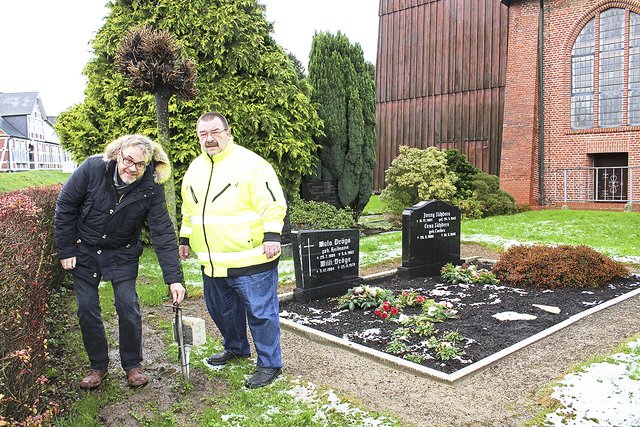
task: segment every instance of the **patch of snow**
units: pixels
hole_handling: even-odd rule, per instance
[[[598,305],[603,302],[601,301],[592,301],[588,302],[584,301],[581,303],[586,306],[594,306]]]
[[[495,314],[491,316],[501,321],[505,321],[526,320],[533,320],[538,317],[532,315],[510,311],[506,311],[508,312],[503,312]]]
[[[360,332],[352,333],[347,333],[343,334],[343,339],[350,341],[352,337],[361,338],[364,342],[371,341],[378,341],[380,337],[380,332],[381,332],[379,328],[372,328]]]
[[[476,307],[485,305],[488,303],[484,302],[476,302],[478,303],[472,303],[467,305],[471,307]]]
[[[540,309],[547,312],[555,314],[559,314],[561,312],[560,308],[553,306],[544,305],[538,304],[532,304],[532,306]]]
[[[430,294],[434,296],[447,296],[452,294],[452,292],[448,290],[442,289],[435,289],[431,291]]]
[[[280,317],[291,320],[296,323],[304,325],[315,325],[329,323],[335,323],[340,321],[339,316],[349,310],[343,310],[336,312],[327,312],[323,310],[316,309],[312,312],[316,315],[314,316],[305,316],[297,313],[291,312],[284,310],[280,313]]]
[[[634,351],[630,353],[618,353],[611,356],[611,361],[595,363],[586,367],[584,371],[567,375],[553,391],[552,397],[558,400],[562,407],[547,415],[544,425],[557,426],[606,426],[629,427],[640,425],[640,411],[638,411],[638,403],[640,399],[640,339],[627,345]]]
[[[389,427],[392,425],[386,417],[374,417],[364,411],[354,407],[348,402],[343,402],[332,389],[322,393],[313,383],[300,384],[298,379],[291,381],[297,385],[283,392],[291,396],[296,400],[315,406],[315,413],[312,420],[323,425],[333,425],[334,420],[329,420],[329,415],[334,414],[341,414],[350,425],[354,425],[370,427]]]

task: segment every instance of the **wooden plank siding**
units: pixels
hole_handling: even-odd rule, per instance
[[[376,191],[384,188],[384,173],[403,146],[425,148],[433,146],[443,149],[455,148],[463,152],[474,165],[488,173],[499,175],[505,88],[508,26],[508,8],[498,0],[380,0],[379,19],[379,33],[376,76],[377,166],[374,172]]]

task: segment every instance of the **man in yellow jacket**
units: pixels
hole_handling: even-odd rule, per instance
[[[257,354],[257,369],[251,378],[244,383],[249,389],[267,385],[280,375],[282,366],[280,342],[279,309],[277,294],[278,275],[277,268],[281,247],[280,240],[286,208],[284,195],[273,167],[264,159],[247,149],[234,143],[226,118],[221,113],[204,113],[198,120],[196,130],[203,152],[189,166],[182,183],[182,221],[179,251],[181,259],[186,260],[192,249],[201,265],[206,306],[213,320],[223,336],[223,351],[208,358],[207,363],[218,366],[223,365],[231,360],[250,356],[250,346],[246,331],[248,322]]]

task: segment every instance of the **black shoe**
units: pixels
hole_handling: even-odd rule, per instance
[[[248,388],[253,389],[262,387],[272,382],[281,374],[282,370],[281,368],[272,368],[258,367],[255,372],[250,379],[245,382],[245,386]]]
[[[224,365],[231,360],[247,358],[251,355],[236,355],[225,350],[219,353],[211,355],[210,357],[206,359],[206,363],[212,366],[219,366]]]

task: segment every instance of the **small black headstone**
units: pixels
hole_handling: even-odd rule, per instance
[[[342,229],[338,230],[301,230],[292,232],[294,263],[296,282],[294,290],[294,300],[301,302],[308,302],[312,300],[343,295],[350,288],[362,283],[363,279],[358,276],[359,266],[359,231],[354,229]]]
[[[327,181],[325,182],[303,182],[301,187],[302,189],[302,198],[306,201],[319,201],[328,203],[338,208],[342,207],[338,199],[338,195],[336,183]]]
[[[398,276],[405,277],[433,276],[438,275],[442,266],[447,263],[460,264],[460,211],[457,207],[438,200],[422,201],[403,212],[402,238],[402,267],[398,268]]]

